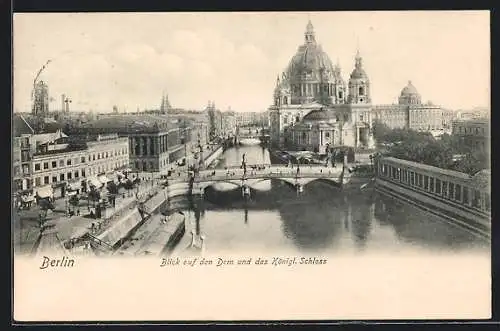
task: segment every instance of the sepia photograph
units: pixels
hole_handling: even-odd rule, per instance
[[[491,318],[490,12],[483,11],[330,12],[15,13],[13,17],[13,74],[11,215],[14,268],[14,318],[19,321],[206,320],[470,319]]]

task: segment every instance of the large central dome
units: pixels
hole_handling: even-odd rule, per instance
[[[323,51],[321,46],[316,43],[313,27],[310,21],[306,27],[305,39],[305,43],[299,47],[296,53],[292,58],[285,72],[290,81],[302,80],[306,79],[320,82],[321,78],[328,79],[332,78],[335,71],[332,62],[327,53]]]

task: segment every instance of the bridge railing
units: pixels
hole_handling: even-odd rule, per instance
[[[199,176],[194,179],[195,183],[210,181],[241,180],[248,179],[260,179],[283,178],[294,178],[298,179],[303,178],[339,178],[341,174],[341,171],[329,171],[314,173],[301,173],[297,174],[296,172],[290,171],[288,172],[260,172],[253,174],[248,174],[248,173],[244,176],[241,174],[209,175],[203,176]]]
[[[194,181],[196,183],[210,181],[239,180],[246,179],[279,178],[337,178],[341,175],[342,167],[335,167],[335,168],[318,165],[304,166],[300,168],[299,173],[297,173],[297,167],[291,168],[292,167],[280,166],[282,167],[265,165],[265,168],[260,170],[254,170],[251,166],[247,166],[246,174],[244,174],[244,170],[237,166],[229,167],[223,169],[205,170],[201,171],[195,176]],[[190,179],[187,174],[181,174],[181,176],[175,175],[167,180],[168,185],[186,182]]]

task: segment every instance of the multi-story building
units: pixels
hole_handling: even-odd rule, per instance
[[[55,133],[32,135],[24,135],[15,139],[19,142],[21,157],[21,167],[18,173],[14,172],[15,186],[15,191],[31,191],[41,196],[62,196],[67,189],[81,189],[81,181],[107,174],[112,174],[115,170],[129,167],[129,153],[128,140],[115,135],[97,135],[93,137],[69,137],[59,131]]]
[[[235,113],[231,111],[227,111],[222,113],[222,118],[223,124],[222,131],[224,136],[231,136],[235,135],[236,131],[237,122]]]
[[[343,145],[355,147],[369,147],[373,144],[370,86],[370,82],[363,66],[362,58],[358,52],[355,58],[355,65],[347,85],[342,77],[341,70],[338,64],[334,66],[328,55],[316,41],[312,24],[309,20],[306,29],[304,42],[298,49],[296,53],[292,58],[287,68],[277,80],[276,87],[274,91],[274,104],[269,108],[271,121],[271,144],[280,148],[310,150],[324,153],[328,146]]]
[[[452,134],[458,136],[465,145],[471,148],[480,150],[485,151],[489,150],[490,146],[490,119],[474,119],[472,120],[454,120],[452,123]]]
[[[193,129],[188,123],[188,121],[181,121],[174,124],[169,120],[168,116],[160,115],[142,114],[112,115],[110,114],[106,116],[102,115],[96,120],[84,124],[78,127],[72,128],[67,132],[73,135],[79,135],[103,133],[115,133],[122,137],[127,137],[129,142],[130,158],[130,166],[133,171],[144,172],[164,172],[170,170],[170,164],[179,160],[191,153],[191,149],[190,145],[193,140]]]
[[[450,122],[454,113],[439,106],[434,105],[431,103],[423,104],[421,100],[421,96],[413,85],[410,80],[407,86],[403,88],[400,95],[398,104],[382,105],[373,105],[374,119],[386,125],[390,128],[406,128],[419,131],[428,131],[432,132],[445,130],[450,128]]]

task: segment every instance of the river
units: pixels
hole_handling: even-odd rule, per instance
[[[408,252],[412,253],[425,252],[447,253],[466,252],[476,252],[489,254],[489,243],[457,226],[408,204],[383,195],[371,189],[346,192],[320,181],[313,182],[305,186],[304,192],[298,196],[295,189],[278,180],[261,182],[253,191],[251,199],[245,202],[239,189],[229,187],[219,186],[207,189],[205,199],[195,201],[187,210],[186,233],[177,246],[173,253],[180,254],[191,244],[191,228],[199,235],[204,235],[205,250],[209,255],[227,252],[238,254],[321,254],[327,256],[340,254],[395,253]],[[218,167],[240,165],[244,153],[248,164],[270,163],[268,150],[259,146],[242,146],[229,149],[223,155]]]

